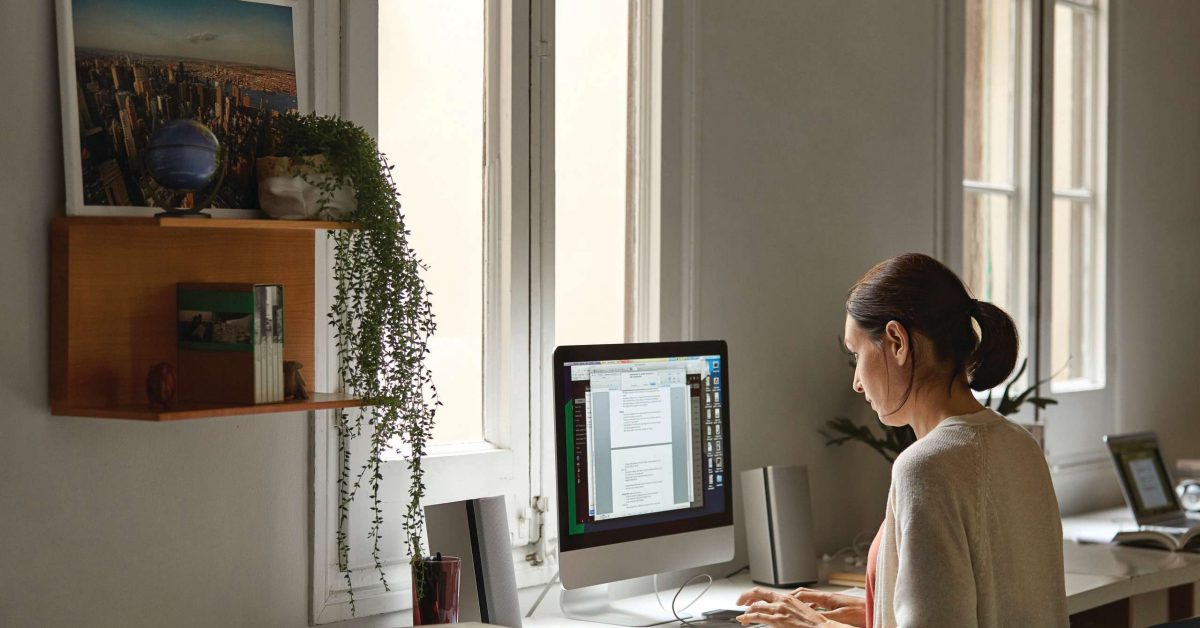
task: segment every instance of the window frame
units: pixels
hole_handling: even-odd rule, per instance
[[[1086,3],[1075,0],[1014,0],[1023,18],[1021,32],[1029,37],[1017,50],[1027,56],[1018,65],[1018,87],[1029,97],[1026,104],[1017,103],[1018,120],[1024,114],[1024,121],[1013,126],[1030,148],[1013,172],[1018,178],[1012,187],[959,179],[964,203],[946,222],[946,257],[962,272],[966,267],[963,225],[966,192],[975,191],[1029,198],[1030,257],[1029,270],[1029,337],[1021,339],[1029,348],[1029,384],[1051,376],[1055,367],[1050,362],[1052,236],[1053,200],[1078,194],[1074,190],[1053,190],[1054,32],[1055,8],[1060,4],[1097,14],[1095,56],[1091,67],[1095,86],[1092,153],[1093,186],[1089,197],[1095,201],[1096,224],[1104,230],[1095,245],[1095,263],[1103,264],[1103,278],[1095,288],[1101,311],[1092,314],[1100,319],[1096,328],[1098,349],[1103,362],[1097,381],[1042,384],[1035,394],[1053,397],[1059,404],[1045,411],[1033,408],[1032,419],[1046,425],[1046,454],[1057,483],[1064,485],[1059,495],[1065,512],[1090,499],[1084,493],[1106,477],[1109,462],[1099,435],[1115,430],[1113,377],[1112,316],[1113,282],[1111,248],[1108,243],[1112,218],[1106,207],[1109,153],[1107,108],[1109,10],[1107,0]],[[1029,420],[1029,413],[1015,418]],[[1098,437],[1080,439],[1081,434]],[[953,139],[962,145],[963,136]]]
[[[1017,267],[1016,272],[1024,270],[1026,278],[1026,290],[1023,296],[1024,326],[1030,336],[1036,339],[1038,335],[1035,310],[1037,299],[1036,232],[1035,191],[1030,184],[1035,160],[1032,138],[1034,86],[1033,79],[1036,74],[1030,67],[1033,58],[1032,41],[1034,37],[1033,3],[1029,0],[1010,0],[1012,15],[1010,25],[1013,34],[1009,62],[1013,69],[1009,146],[1008,179],[1006,183],[973,180],[961,177],[962,210],[959,214],[958,229],[951,232],[958,239],[950,246],[957,254],[963,276],[967,274],[968,263],[965,253],[966,196],[969,192],[984,195],[998,194],[1007,198],[1015,212],[1015,217],[1009,221],[1009,229],[1015,233],[1024,227],[1026,231],[1018,241],[1024,243],[1024,264]],[[1028,338],[1021,338],[1028,365],[1027,373],[1017,385],[1026,386],[1035,381],[1037,358],[1036,342],[1031,343]]]
[[[501,210],[485,231],[485,372],[501,375],[484,379],[484,442],[432,446],[425,460],[427,504],[497,494],[508,494],[518,587],[548,582],[557,566],[555,522],[542,516],[552,505],[555,477],[551,358],[554,345],[554,30],[555,0],[487,0],[486,35],[490,38],[487,77],[486,205]],[[693,138],[698,108],[698,8],[677,0],[639,0],[640,14],[649,18],[640,32],[653,54],[639,66],[658,90],[639,90],[641,101],[653,105],[646,125],[639,127],[639,149],[648,151],[637,169],[638,219],[630,234],[648,233],[628,255],[637,258],[634,335],[637,339],[690,338],[698,323],[692,300],[697,291],[691,268],[699,256],[694,217],[698,147]],[[328,85],[337,85],[331,104],[318,112],[341,114],[376,134],[378,32],[374,26],[380,0],[322,3],[324,19],[314,36],[329,52],[324,68]],[[317,625],[351,618],[344,578],[336,563],[338,442],[332,412],[313,413],[312,620]],[[355,586],[358,617],[411,608],[406,560],[398,562],[398,573],[389,575],[390,591],[383,591],[372,568],[361,575],[362,587]],[[328,326],[318,325],[316,380],[337,389],[336,346]],[[332,246],[318,237],[316,308],[328,307],[332,287],[327,273]],[[407,501],[404,463],[389,462],[385,473],[402,481],[383,483],[384,501]],[[664,124],[661,113],[663,106],[681,107],[683,115]],[[680,81],[661,81],[665,71],[682,76]]]
[[[699,263],[701,252],[696,217],[698,202],[699,143],[695,140],[699,114],[700,50],[699,30],[701,3],[677,0],[637,0],[630,44],[639,53],[630,55],[631,67],[651,79],[643,82],[635,99],[639,110],[631,118],[629,137],[640,166],[631,166],[627,180],[627,291],[626,342],[694,339],[700,324],[696,301],[700,290],[694,269]],[[553,53],[555,0],[534,0],[542,41],[540,90],[541,150],[541,179],[541,320],[550,321],[542,337],[540,407],[544,409],[530,436],[535,459],[540,456],[540,475],[535,493],[546,501],[539,503],[546,515],[535,549],[552,573],[557,573],[557,521],[553,514],[557,498],[552,370],[554,287],[554,141],[554,95],[555,57]],[[677,116],[662,116],[664,110],[682,112]]]
[[[1106,277],[1109,266],[1106,253],[1108,228],[1107,221],[1106,151],[1099,149],[1107,144],[1105,119],[1106,109],[1102,102],[1107,94],[1106,72],[1102,71],[1107,50],[1104,2],[1087,3],[1076,0],[1055,0],[1054,7],[1065,7],[1073,13],[1087,14],[1094,20],[1095,54],[1088,65],[1091,93],[1086,95],[1088,100],[1085,124],[1091,135],[1083,156],[1088,184],[1080,187],[1062,188],[1055,186],[1052,177],[1050,212],[1052,222],[1054,202],[1061,201],[1084,204],[1082,211],[1091,215],[1083,221],[1102,230],[1102,235],[1087,243],[1094,244],[1083,252],[1075,251],[1075,264],[1099,268],[1099,278]],[[1103,390],[1109,380],[1108,357],[1105,349],[1107,342],[1106,323],[1110,309],[1107,304],[1099,311],[1083,311],[1078,321],[1072,321],[1072,333],[1085,337],[1080,342],[1088,375],[1050,383],[1050,394],[1060,394]],[[1105,304],[1107,290],[1106,281],[1094,281],[1080,286],[1080,293],[1071,295],[1073,312],[1078,302],[1087,300],[1084,294],[1091,292],[1094,300]],[[1045,350],[1048,368],[1046,376],[1050,376],[1064,365],[1049,362],[1053,353],[1048,346]],[[1052,260],[1053,246],[1046,258]],[[1097,359],[1100,368],[1093,368]],[[1089,350],[1100,355],[1088,355]]]
[[[501,494],[509,496],[510,528],[515,548],[538,542],[539,518],[531,509],[539,487],[531,480],[542,475],[531,418],[542,414],[542,365],[549,359],[546,337],[552,338],[552,291],[543,290],[544,280],[553,277],[552,246],[544,247],[545,216],[552,216],[552,206],[545,212],[547,178],[541,175],[553,152],[543,150],[547,125],[530,94],[539,91],[538,61],[549,49],[537,35],[529,0],[484,1],[487,45],[486,203],[488,214],[485,236],[485,372],[496,376],[484,378],[484,441],[430,446],[424,460],[427,504]],[[320,624],[352,618],[344,577],[336,557],[337,511],[337,438],[333,412],[317,412],[313,422],[313,623]],[[337,67],[341,98],[337,112],[377,133],[378,0],[330,3],[324,42],[341,42]],[[372,566],[353,576],[357,617],[411,609],[411,590],[406,556],[386,561],[390,591],[384,591]],[[336,346],[328,326],[318,325],[318,379],[336,388]],[[381,486],[383,502],[407,503],[407,469],[402,459],[385,461],[385,476],[397,479]],[[327,269],[332,258],[327,241],[318,237],[317,308],[327,307],[332,290]],[[546,581],[551,575],[546,564],[526,564],[523,551],[514,551],[518,587]],[[532,259],[544,264],[547,247],[551,265],[537,274]],[[352,505],[351,518],[367,506],[361,497]]]
[[[1108,240],[1112,228],[1107,199],[1109,155],[1112,147],[1108,139],[1108,77],[1111,70],[1108,58],[1108,47],[1110,11],[1108,0],[1096,0],[1092,5],[1097,17],[1093,71],[1095,116],[1093,122],[1092,167],[1097,224],[1105,231],[1095,244],[1096,261],[1104,266],[1103,279],[1094,286],[1101,309],[1093,315],[1101,318],[1096,343],[1103,366],[1096,381],[1088,383],[1077,381],[1042,387],[1040,392],[1057,400],[1046,422],[1047,457],[1052,471],[1060,482],[1092,487],[1108,478],[1110,461],[1100,436],[1116,431],[1114,378],[1115,368],[1113,337],[1113,274],[1108,270],[1114,267]],[[1039,265],[1043,270],[1038,293],[1043,304],[1051,303],[1053,287],[1049,278],[1049,265],[1053,255],[1052,238],[1053,203],[1057,195],[1053,187],[1052,132],[1049,121],[1053,120],[1053,88],[1047,87],[1042,95],[1045,124],[1041,134],[1044,156],[1041,166],[1041,212],[1039,223],[1042,231]],[[1048,53],[1042,56],[1041,72],[1047,77],[1046,85],[1054,85],[1054,39],[1055,9],[1060,5],[1078,8],[1088,6],[1074,0],[1044,0],[1041,16],[1043,25],[1042,45]],[[1051,364],[1051,310],[1044,305],[1039,312],[1038,325],[1044,331],[1038,338],[1038,371],[1041,379],[1051,376],[1060,365]],[[1108,496],[1112,491],[1093,491],[1093,497],[1068,489],[1064,510],[1073,510],[1073,503],[1084,503],[1098,495]]]

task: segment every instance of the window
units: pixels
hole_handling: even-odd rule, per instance
[[[977,298],[997,304],[1012,316],[1022,339],[1030,339],[1030,226],[1029,153],[1029,107],[1027,73],[1022,71],[1026,56],[1025,3],[1018,0],[971,0],[966,7],[966,56],[964,80],[964,149],[963,278]],[[1028,357],[1028,347],[1023,345],[1018,361]]]
[[[415,250],[429,267],[426,274],[438,326],[428,357],[442,403],[432,444],[424,459],[426,504],[495,495],[506,495],[514,548],[526,547],[540,531],[531,504],[539,489],[539,458],[530,455],[535,435],[529,418],[541,414],[537,374],[546,322],[541,316],[538,269],[540,164],[531,157],[538,141],[534,92],[540,87],[530,5],[482,0],[433,4],[422,0],[343,2],[339,27],[326,36],[342,40],[340,113],[374,133],[393,166]],[[345,521],[336,519],[337,436],[321,416],[315,426],[313,618],[319,624],[351,617],[345,577],[348,572],[355,588],[355,612],[360,616],[410,608],[411,600],[407,553],[401,530],[410,479],[400,455],[386,465],[381,491],[385,521],[379,543],[390,590],[384,590],[374,569],[367,532],[372,516],[368,499],[355,500]],[[547,579],[546,566],[519,561],[528,551],[513,550],[519,585]],[[336,556],[336,535],[348,534],[352,551],[344,565]],[[351,468],[355,468],[358,441],[351,441]]]
[[[553,448],[542,445],[552,393],[545,375],[555,344],[616,342],[656,338],[660,132],[659,100],[662,3],[656,0],[631,0],[627,3],[510,3],[491,0],[433,3],[423,0],[356,1],[342,5],[341,113],[374,132],[393,166],[415,250],[430,267],[426,275],[438,324],[428,357],[443,405],[425,467],[427,504],[503,493],[507,498],[518,587],[546,581],[553,575],[540,515],[554,489]],[[371,515],[365,503],[354,505],[347,522],[336,520],[337,441],[327,418],[318,416],[315,429],[314,619],[320,624],[350,617],[344,575],[352,575],[358,616],[409,608],[410,592],[400,524],[408,486],[407,470],[399,457],[385,469],[383,546],[390,592],[378,584],[365,534]],[[352,538],[348,564],[338,564],[335,539],[339,532]]]
[[[977,298],[997,303],[1012,315],[1022,336],[1022,359],[1029,357],[1029,370],[1020,387],[1052,377],[1040,394],[1053,396],[1060,403],[1047,412],[1047,451],[1053,461],[1065,464],[1102,457],[1099,436],[1112,426],[1111,393],[1105,386],[1108,363],[1105,346],[1107,264],[1105,190],[1106,17],[1103,0],[970,0],[966,3],[963,140],[964,164],[962,233],[963,277]],[[1018,419],[1033,420],[1033,409],[1026,407]]]
[[[379,84],[378,143],[394,167],[393,175],[403,195],[404,214],[413,247],[428,266],[423,278],[435,296],[431,301],[438,329],[430,341],[429,368],[436,374],[440,401],[433,443],[480,441],[483,437],[484,275],[484,223],[495,214],[484,202],[485,182],[484,146],[485,128],[485,8],[482,0],[436,3],[408,0],[389,0],[379,3]]]
[[[555,146],[555,345],[613,343],[626,341],[628,263],[626,259],[628,181],[629,31],[630,7],[626,2],[563,2],[556,7],[555,108],[556,139]]]
[[[1105,380],[1104,329],[1105,319],[1105,216],[1101,185],[1103,134],[1100,126],[1100,85],[1098,47],[1101,11],[1095,0],[1061,1],[1055,5],[1054,39],[1053,206],[1051,212],[1051,287],[1050,366],[1054,373],[1051,391],[1103,387]]]

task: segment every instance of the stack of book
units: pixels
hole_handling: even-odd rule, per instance
[[[1164,549],[1172,551],[1186,551],[1195,552],[1200,551],[1200,521],[1197,526],[1185,530],[1153,529],[1144,527],[1136,530],[1128,530],[1117,532],[1113,537],[1112,542],[1118,544],[1151,547]]]
[[[283,286],[276,284],[203,283],[182,283],[177,285],[178,393],[180,401],[227,404],[253,404],[283,401]]]
[[[866,576],[865,571],[843,571],[841,572],[831,572],[828,576],[828,584],[832,585],[865,588],[866,580]]]

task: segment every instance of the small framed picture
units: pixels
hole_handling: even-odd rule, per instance
[[[307,37],[312,0],[57,0],[60,75],[67,215],[148,216],[157,213],[165,199],[176,199],[172,204],[186,209],[200,195],[211,199],[209,213],[216,217],[259,217],[255,160],[269,151],[267,131],[274,120],[291,111],[311,111],[301,91],[310,82],[308,69]],[[192,180],[207,181],[207,188],[190,193],[161,186],[150,173],[146,158],[149,149],[156,130],[177,119],[192,120],[206,128],[217,139],[217,174],[205,179],[203,161],[186,154],[171,155],[171,168],[199,172]],[[205,135],[205,129],[185,124],[196,134]]]

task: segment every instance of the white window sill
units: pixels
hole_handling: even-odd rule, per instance
[[[427,460],[434,458],[459,456],[490,453],[504,450],[489,442],[485,441],[472,441],[468,442],[461,442],[434,444],[427,446],[425,458]],[[411,449],[407,444],[403,444],[396,448],[385,450],[380,459],[385,462],[405,461]]]
[[[1098,382],[1094,380],[1086,378],[1077,378],[1058,382],[1050,382],[1050,394],[1066,394],[1078,392],[1085,392],[1102,390],[1106,387],[1103,382]]]

